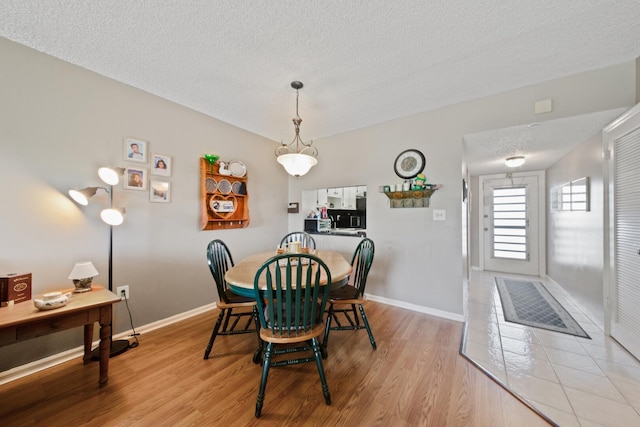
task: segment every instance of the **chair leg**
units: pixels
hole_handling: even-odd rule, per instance
[[[258,342],[258,349],[254,353],[252,360],[254,364],[260,364],[262,360],[262,355],[264,347],[264,343],[260,337],[260,324],[258,318],[258,313],[257,308],[255,305],[253,308],[253,317],[255,325]]]
[[[356,307],[356,305],[355,304],[351,304],[352,311],[353,313],[356,326],[359,326],[359,318],[357,314]]]
[[[320,377],[322,386],[323,396],[324,394],[326,404],[329,405],[331,404],[331,399],[329,390],[325,374],[322,363],[322,359],[320,345],[317,338],[314,337],[312,340],[312,346],[317,367]]]
[[[226,310],[227,309],[221,309],[221,312],[220,312],[216,322],[211,336],[207,347],[205,351],[204,358],[205,360],[208,359],[214,343],[214,341],[219,331],[222,322],[222,318],[224,317]]]
[[[265,353],[265,358],[259,390],[256,403],[255,417],[258,418],[260,417],[263,404],[266,387],[267,383],[268,373],[270,365],[272,353],[273,348],[274,344],[270,342],[267,345]]]
[[[330,305],[325,326],[324,336],[323,339],[322,346],[324,350],[323,353],[323,358],[326,358],[328,353],[327,347],[328,345],[329,334],[331,326],[331,321],[334,314],[333,311],[333,304],[330,304]]]
[[[374,350],[376,350],[377,346],[370,327],[365,311],[362,305],[363,304],[358,304],[359,309],[365,326],[370,340],[370,342]]]
[[[220,309],[220,313],[218,316],[218,320],[216,320],[216,324],[213,328],[213,332],[211,332],[211,338],[209,338],[209,345],[207,345],[207,349],[204,352],[204,358],[205,360],[209,358],[209,354],[211,353],[211,349],[213,348],[213,341],[215,341],[217,334],[218,336],[218,331],[220,330],[220,326],[222,323],[222,318],[224,317],[226,309],[222,309],[221,311]]]

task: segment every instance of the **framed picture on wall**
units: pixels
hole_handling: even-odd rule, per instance
[[[170,200],[170,183],[168,182],[150,180],[150,202],[164,203],[168,203]]]
[[[147,182],[147,168],[136,168],[132,167],[125,169],[125,179],[123,185],[125,189],[136,190],[146,190],[147,188],[146,182]]]
[[[170,177],[171,175],[171,157],[163,154],[154,153],[151,158],[151,175],[154,175]]]
[[[129,137],[124,138],[124,146],[123,152],[125,160],[134,162],[147,163],[147,158],[148,142],[140,139]]]

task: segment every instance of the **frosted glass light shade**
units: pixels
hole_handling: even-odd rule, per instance
[[[524,164],[525,162],[525,157],[523,156],[514,156],[505,159],[505,164],[507,167],[511,167],[511,168],[520,166]]]
[[[298,177],[306,174],[311,168],[317,164],[317,159],[312,156],[300,153],[292,153],[288,154],[278,155],[277,160],[285,169],[290,175]]]
[[[114,208],[106,209],[101,211],[100,216],[102,220],[106,223],[110,225],[115,226],[122,224],[124,220],[124,213],[125,211],[123,207],[118,209]]]
[[[79,204],[84,206],[88,205],[88,199],[92,197],[96,194],[98,187],[89,187],[79,190],[69,190],[68,193],[73,200]]]

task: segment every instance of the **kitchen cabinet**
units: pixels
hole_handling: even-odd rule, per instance
[[[330,188],[328,189],[327,190],[327,194],[329,197],[342,198],[343,196],[343,188]]]
[[[356,210],[356,197],[357,187],[344,187],[343,190],[342,204],[341,205],[343,209]]]
[[[356,189],[356,196],[359,197],[365,197],[366,195],[366,186],[357,186]]]
[[[327,207],[328,205],[328,198],[327,189],[318,189],[317,192],[317,196],[316,201],[317,199],[316,206],[319,207]]]

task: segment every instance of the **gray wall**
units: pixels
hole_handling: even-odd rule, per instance
[[[272,156],[276,143],[177,105],[0,38],[0,138],[1,222],[0,271],[32,271],[35,294],[70,285],[66,278],[74,262],[90,258],[101,272],[107,272],[107,228],[98,218],[99,202],[79,209],[66,195],[67,189],[100,184],[95,170],[104,164],[122,166],[122,137],[133,136],[150,141],[150,151],[173,156],[172,201],[167,204],[148,203],[148,193],[116,189],[116,203],[127,207],[126,222],[114,231],[114,285],[127,284],[131,286],[131,306],[135,325],[149,324],[213,302],[215,298],[204,256],[206,242],[219,236],[228,242],[237,259],[256,251],[272,249],[287,229],[301,229],[303,213],[286,215],[287,201],[300,201],[302,189],[363,184],[369,188],[367,232],[376,242],[376,256],[367,291],[377,297],[462,317],[465,276],[461,195],[463,134],[533,122],[533,101],[552,97],[556,108],[549,119],[615,108],[634,103],[635,62],[625,63],[375,125],[315,141],[320,152],[318,165],[302,178],[288,178]],[[203,232],[198,229],[199,199],[198,158],[213,151],[226,159],[241,159],[248,168],[251,221],[249,229]],[[387,197],[376,192],[379,185],[399,182],[391,166],[399,151],[416,147],[427,156],[427,181],[444,185],[433,195],[428,209],[390,209]],[[81,333],[58,334],[21,345],[0,347],[0,371],[81,344]],[[128,318],[123,304],[117,304],[115,332],[128,329]],[[332,241],[348,254],[358,240],[347,237]],[[445,209],[447,221],[433,222],[432,209]]]
[[[149,193],[115,188],[114,197],[117,205],[126,207],[125,223],[114,229],[114,285],[130,285],[130,305],[135,326],[144,325],[212,303],[217,299],[205,258],[206,245],[211,239],[222,238],[227,242],[237,259],[256,251],[272,249],[286,231],[286,174],[273,159],[274,142],[154,96],[0,38],[0,198],[2,205],[0,216],[0,272],[33,272],[33,294],[74,286],[67,278],[76,260],[91,260],[101,274],[95,279],[99,283],[107,283],[108,229],[98,216],[107,201],[103,193],[93,198],[89,206],[79,207],[68,198],[67,189],[102,185],[96,170],[102,165],[139,166],[123,160],[123,136],[133,136],[149,141],[150,151],[173,156],[172,199],[170,203],[149,203]],[[238,159],[247,165],[251,221],[250,228],[215,232],[199,230],[199,157],[212,151],[227,160]],[[74,331],[49,336],[18,345],[0,347],[0,371],[81,344],[82,332]],[[125,305],[120,302],[115,309],[115,333],[130,329]]]
[[[630,62],[547,82],[521,89],[525,92],[531,90],[538,95],[531,98],[531,93],[527,94],[531,100],[531,110],[533,110],[533,102],[538,99],[551,98],[554,104],[554,111],[543,116],[530,114],[528,121],[522,121],[516,124],[524,124],[612,110],[620,108],[628,108],[635,104],[636,82],[636,60]],[[479,256],[480,252],[479,243],[479,215],[482,210],[480,206],[479,187],[479,181],[477,176],[472,176],[470,181],[471,199],[471,238],[470,251],[471,265],[477,268],[480,264]],[[497,126],[485,130],[502,128],[507,126]],[[520,90],[508,92],[504,95],[516,93]],[[554,243],[547,240],[548,245]]]
[[[554,111],[544,117],[549,120],[632,105],[635,92],[635,62],[631,62],[547,82],[375,125],[316,141],[321,157],[318,165],[303,179],[290,179],[289,194],[291,202],[300,200],[302,190],[317,188],[362,184],[368,186],[367,233],[376,243],[376,258],[367,291],[376,296],[428,307],[447,313],[462,313],[466,261],[463,257],[463,240],[461,189],[463,175],[462,142],[464,134],[540,121],[540,116],[533,115],[533,105],[536,100],[550,98],[554,100]],[[387,197],[375,191],[379,186],[400,181],[393,171],[393,161],[400,152],[408,148],[418,148],[427,158],[425,173],[429,182],[443,184],[443,188],[433,194],[429,209],[390,209]],[[432,221],[432,209],[445,209],[447,221]],[[299,227],[302,222],[301,215],[290,215],[289,228]],[[473,179],[472,203],[478,203],[477,179]]]

